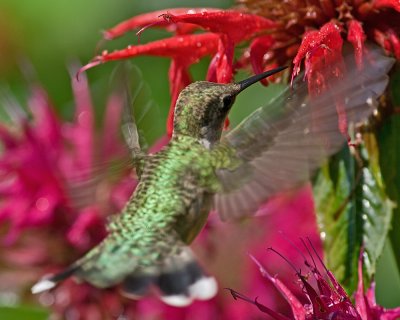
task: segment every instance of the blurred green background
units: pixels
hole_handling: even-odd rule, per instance
[[[87,63],[96,53],[96,48],[101,38],[101,31],[110,27],[136,14],[165,8],[182,7],[201,7],[208,6],[226,8],[233,4],[232,0],[189,1],[167,0],[162,1],[104,0],[59,0],[55,1],[45,0],[30,1],[0,0],[0,86],[8,88],[23,104],[27,90],[27,82],[21,72],[21,65],[27,62],[31,63],[35,71],[35,76],[48,92],[59,114],[65,118],[71,118],[73,113],[73,101],[67,65],[72,62]],[[169,60],[164,58],[150,57],[140,57],[132,60],[142,71],[144,81],[147,85],[154,100],[158,106],[159,117],[153,120],[151,134],[147,137],[150,143],[165,131],[165,120],[169,105],[169,93],[167,76]],[[378,301],[389,308],[400,304],[400,279],[391,275],[396,275],[392,251],[387,247],[380,263],[377,278],[377,289]],[[96,112],[100,119],[108,93],[109,77],[117,63],[112,62],[102,65],[87,72],[91,87]],[[277,88],[272,86],[265,90],[260,84],[251,88],[238,98],[235,117],[231,120],[233,125],[242,117],[256,107],[262,104],[277,92]],[[0,319],[47,319],[47,312],[29,308],[17,308],[6,306],[8,300],[0,296]],[[133,32],[122,38],[111,42],[103,43],[99,53],[103,49],[123,48],[138,41]],[[154,39],[167,36],[165,31],[148,29],[141,36],[141,43],[145,43]],[[204,60],[192,68],[194,79],[204,79],[208,62]]]

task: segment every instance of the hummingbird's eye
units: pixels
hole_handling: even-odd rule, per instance
[[[224,97],[223,98],[223,109],[229,109],[233,103],[235,99],[235,96],[228,95]]]

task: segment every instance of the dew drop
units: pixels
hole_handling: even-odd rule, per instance
[[[369,201],[365,199],[362,200],[364,201],[362,201],[365,208],[371,208],[371,205]]]

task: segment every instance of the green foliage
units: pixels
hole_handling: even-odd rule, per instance
[[[395,114],[385,121],[377,133],[377,139],[379,143],[379,163],[388,196],[398,205],[394,210],[392,225],[392,229],[390,233],[390,239],[392,248],[395,253],[395,257],[397,265],[397,269],[400,270],[400,202],[400,138],[399,134],[400,126],[400,114]],[[400,106],[400,68],[397,68],[397,72],[392,75],[391,89],[394,105]]]
[[[355,156],[349,152],[347,145],[342,151],[332,158],[319,174],[315,181],[314,192],[319,227],[324,236],[324,244],[327,266],[351,293],[355,290],[357,282],[357,264],[361,246],[365,247],[364,264],[369,278],[376,272],[376,263],[382,251],[389,230],[393,206],[385,193],[380,174],[379,167],[372,161],[368,161],[368,154],[364,148]]]
[[[36,308],[19,306],[21,307],[0,307],[0,319],[3,320],[44,320],[48,319],[48,312],[45,310]]]

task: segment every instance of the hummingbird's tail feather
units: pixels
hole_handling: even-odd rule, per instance
[[[31,292],[34,294],[40,293],[49,290],[53,288],[57,285],[57,283],[68,278],[72,275],[79,269],[78,265],[73,264],[69,267],[58,273],[53,275],[46,275],[33,286],[32,285]]]
[[[194,300],[206,300],[210,299],[216,295],[218,288],[215,278],[208,276],[196,261],[192,252],[188,247],[183,247],[179,254],[168,256],[159,267],[148,268],[141,270],[137,270],[127,277],[122,284],[122,292],[126,297],[137,299],[142,297],[148,293],[151,287],[155,287],[160,295],[161,300],[167,304],[178,307],[188,306]]]
[[[218,288],[215,278],[207,275],[197,262],[195,257],[190,248],[183,244],[167,245],[163,244],[161,248],[153,248],[140,258],[131,254],[131,250],[122,250],[131,246],[116,246],[106,241],[69,267],[57,274],[45,276],[32,287],[31,292],[35,294],[52,289],[61,281],[71,276],[79,280],[88,282],[99,288],[106,288],[121,284],[121,293],[129,298],[139,299],[145,296],[154,288],[162,301],[170,305],[180,307],[187,306],[194,300],[208,300],[216,295]],[[153,260],[144,260],[153,254],[159,252],[159,259]],[[162,245],[161,241],[156,243]],[[114,254],[109,253],[114,250]]]

